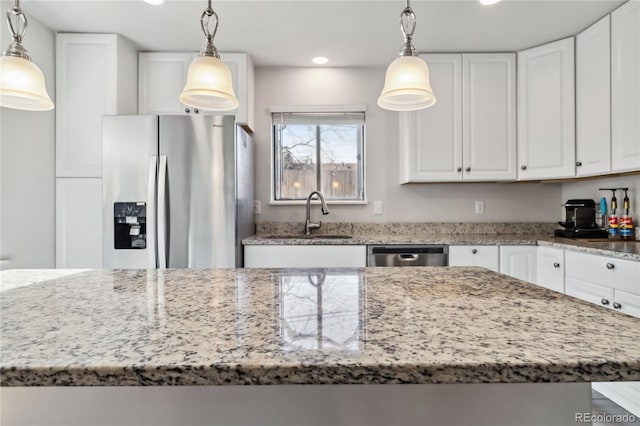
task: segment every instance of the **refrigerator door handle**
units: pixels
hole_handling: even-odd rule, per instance
[[[151,156],[149,160],[148,176],[147,215],[147,236],[148,258],[148,269],[155,269],[157,266],[157,260],[156,256],[157,252],[156,237],[156,196],[157,162],[157,156]]]
[[[166,269],[167,265],[167,253],[166,248],[167,244],[166,235],[167,227],[166,204],[166,186],[167,158],[165,154],[160,156],[158,175],[157,221],[158,251],[158,268],[162,269]]]

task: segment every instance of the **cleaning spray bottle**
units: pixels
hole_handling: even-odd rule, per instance
[[[621,240],[626,241],[632,241],[634,238],[633,232],[634,230],[633,220],[629,213],[630,208],[630,204],[629,199],[627,194],[628,188],[621,188],[625,193],[623,201],[623,207],[624,213],[620,219],[620,236]]]

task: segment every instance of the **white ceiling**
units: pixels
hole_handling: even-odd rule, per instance
[[[310,57],[321,55],[331,58],[328,66],[384,66],[394,58],[402,42],[398,18],[404,6],[404,0],[354,1],[319,0],[313,1],[276,1],[214,0],[212,5],[220,17],[220,25],[215,44],[220,51],[242,51],[250,53],[258,66],[311,66]],[[449,0],[443,1],[415,0],[411,3],[418,20],[414,43],[420,52],[459,52],[516,51],[575,34],[622,4],[624,0],[507,0],[492,6],[482,6],[475,0]],[[162,6],[151,6],[140,0],[117,1],[79,0],[22,0],[21,5],[27,15],[60,32],[97,32],[120,33],[133,41],[141,51],[198,51],[204,38],[199,25],[200,15],[208,3],[204,0],[167,0]],[[29,48],[27,35],[25,45]]]

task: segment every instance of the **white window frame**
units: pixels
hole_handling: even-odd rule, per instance
[[[271,117],[275,113],[337,113],[364,112],[366,121],[366,105],[308,105],[302,106],[298,105],[294,106],[290,105],[278,105],[270,107],[270,113]],[[275,144],[273,128],[273,122],[272,120],[270,131],[271,135],[270,140],[270,205],[306,205],[306,200],[275,200],[275,169],[276,165],[275,156]],[[366,128],[363,133],[362,142],[362,157],[361,161],[362,173],[362,182],[363,200],[326,200],[327,204],[338,205],[364,205],[368,204],[366,196],[366,165],[365,161],[366,155]],[[312,200],[313,205],[320,202],[317,200]]]

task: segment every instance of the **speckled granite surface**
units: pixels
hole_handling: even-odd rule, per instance
[[[311,238],[303,237],[303,223],[266,222],[258,224],[257,230],[258,234],[243,240],[244,245],[366,245],[413,244],[480,245],[544,245],[640,262],[640,242],[636,241],[629,242],[600,240],[556,238],[552,236],[557,225],[553,223],[383,223],[327,223]],[[331,236],[346,235],[352,238],[320,238],[327,234]],[[283,234],[293,238],[282,238]]]
[[[321,270],[100,270],[83,272],[38,283],[6,289],[0,293],[2,342],[0,356],[0,377],[3,386],[44,385],[174,385],[297,384],[554,382],[640,380],[640,320],[480,268],[381,268]],[[15,271],[1,272],[2,285],[10,286]]]

